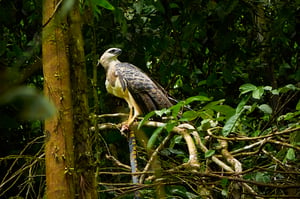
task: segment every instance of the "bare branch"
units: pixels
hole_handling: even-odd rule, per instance
[[[129,170],[131,169],[130,166],[126,165],[122,163],[113,156],[109,155],[106,155],[106,158],[112,161],[118,166],[122,167]]]
[[[216,139],[232,141],[246,141],[262,139],[266,138],[273,137],[285,134],[287,134],[300,130],[300,127],[291,127],[287,128],[282,131],[280,131],[272,132],[268,134],[263,136],[251,137],[231,137],[217,136],[213,134],[213,131],[216,130],[223,128],[221,127],[215,127],[207,130],[208,134],[212,137]]]

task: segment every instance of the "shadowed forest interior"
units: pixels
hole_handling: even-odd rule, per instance
[[[0,198],[36,198],[59,199],[84,198],[88,199],[133,198],[278,198],[300,198],[300,57],[300,0],[263,0],[259,1],[245,0],[222,1],[210,0],[131,0],[0,0],[0,7],[0,82]],[[124,131],[124,123],[128,118],[129,109],[125,100],[108,93],[105,86],[106,72],[98,61],[101,55],[111,47],[123,49],[118,59],[135,65],[165,89],[174,100],[172,106],[141,115]]]

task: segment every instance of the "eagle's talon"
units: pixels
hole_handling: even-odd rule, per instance
[[[126,124],[122,124],[121,128],[120,132],[121,130],[121,134],[122,133],[129,131],[129,125],[125,123]]]

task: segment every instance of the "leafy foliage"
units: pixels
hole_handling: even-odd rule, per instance
[[[148,146],[138,147],[138,160],[141,170],[148,162],[147,150],[156,150],[162,141],[166,141],[157,155],[161,161],[162,177],[167,197],[198,198],[209,195],[215,198],[232,197],[235,193],[236,173],[229,172],[215,162],[216,157],[232,168],[229,162],[231,155],[242,164],[241,182],[249,184],[258,195],[283,195],[300,196],[297,191],[299,179],[299,118],[300,112],[299,89],[300,72],[299,63],[299,1],[203,1],[193,0],[157,1],[149,0],[133,1],[117,0],[87,1],[80,1],[85,44],[86,62],[90,88],[89,95],[89,104],[93,113],[107,113],[124,112],[124,102],[107,94],[104,87],[105,74],[102,68],[98,68],[98,83],[94,77],[94,67],[100,54],[109,47],[121,47],[124,53],[120,59],[137,65],[165,87],[180,102],[171,108],[150,113],[143,118],[138,127],[149,137]],[[1,33],[0,50],[0,93],[2,97],[16,93],[15,88],[22,84],[41,89],[43,85],[40,60],[41,56],[40,42],[42,26],[41,19],[42,1],[3,0],[0,6]],[[12,162],[9,155],[23,154],[22,150],[31,139],[42,135],[42,121],[23,121],[17,117],[16,106],[10,101],[12,106],[1,105],[1,143],[3,147],[0,162],[4,172]],[[94,150],[92,168],[98,171],[123,172],[123,168],[113,165],[111,160],[105,158],[106,153],[116,157],[120,162],[129,163],[126,139],[114,130],[101,130],[99,134],[90,134]],[[197,144],[199,167],[193,174],[193,169],[184,166],[190,159],[186,141],[181,134],[174,133],[173,129],[184,122],[194,125],[207,151]],[[124,192],[117,191],[118,182],[130,182],[130,175],[97,174],[99,182],[108,182],[99,184],[99,197],[107,198],[132,196],[130,187]],[[27,189],[17,180],[10,192],[3,193],[6,198],[12,196],[29,197],[28,192],[43,194],[42,187],[32,185],[27,179]],[[156,180],[145,180],[141,192],[145,198],[153,197]],[[159,128],[145,127],[154,116],[172,117]],[[29,99],[30,105],[44,104],[47,110],[53,111],[50,104],[45,105],[44,100],[37,92],[38,99]],[[33,160],[40,155],[41,144],[27,153]],[[94,120],[92,124],[108,122],[118,123],[119,119]],[[35,167],[36,174],[43,173],[43,163]],[[26,179],[32,174],[23,172],[21,179]],[[283,182],[287,187],[276,187],[278,181]],[[30,114],[33,109],[26,105],[26,113]],[[94,88],[99,100],[91,92]],[[6,180],[5,173],[1,173],[1,178]],[[43,178],[33,178],[42,183]],[[5,187],[2,180],[0,191]],[[297,185],[289,187],[288,182]],[[29,165],[31,161],[23,161]]]

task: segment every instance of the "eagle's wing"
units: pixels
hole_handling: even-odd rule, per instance
[[[143,113],[147,113],[154,110],[158,110],[163,108],[167,108],[173,105],[170,100],[166,91],[158,84],[154,81],[141,70],[135,66],[129,63],[121,62],[116,65],[116,73],[119,78],[121,84],[124,90],[126,87]]]

